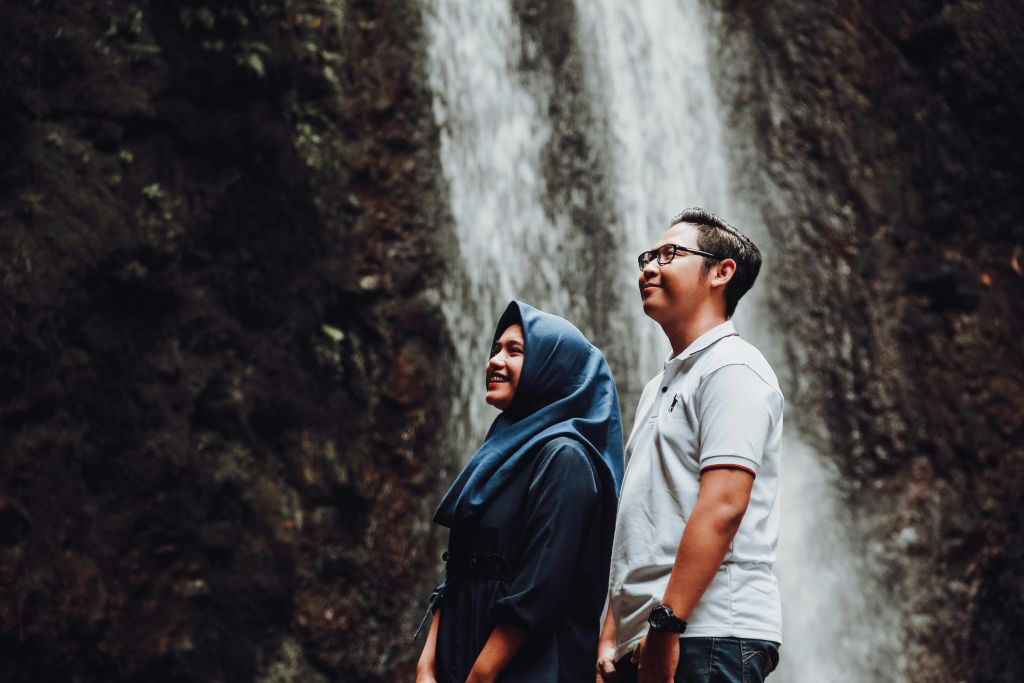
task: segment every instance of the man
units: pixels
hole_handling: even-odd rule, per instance
[[[783,398],[774,372],[758,350],[738,336],[730,319],[741,297],[753,286],[762,260],[755,244],[715,215],[701,209],[689,209],[676,216],[654,248],[638,257],[642,271],[639,283],[645,313],[659,323],[672,346],[672,356],[642,394],[626,452],[629,459],[622,488],[612,554],[608,610],[601,638],[597,668],[597,681],[759,683],[776,667],[781,639],[781,607],[777,581],[772,571],[779,528],[779,480]]]

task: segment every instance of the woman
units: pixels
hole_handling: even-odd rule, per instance
[[[511,302],[498,323],[486,372],[487,402],[503,411],[494,421],[484,442],[448,491],[434,517],[436,522],[450,528],[445,581],[432,598],[433,619],[417,670],[417,683],[478,681],[531,682],[578,681],[592,679],[601,613],[605,599],[616,503],[623,470],[623,448],[618,399],[612,374],[602,354],[569,322],[519,302]]]

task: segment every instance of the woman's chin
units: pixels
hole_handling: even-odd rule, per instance
[[[503,411],[511,404],[511,397],[499,394],[496,392],[488,392],[485,397],[485,402],[499,410]]]

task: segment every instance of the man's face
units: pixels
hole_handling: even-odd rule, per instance
[[[640,293],[645,314],[661,324],[689,316],[709,294],[705,279],[702,275],[703,257],[679,251],[669,264],[661,266],[655,258],[642,271],[639,280]],[[684,223],[671,227],[651,249],[656,249],[668,243],[698,249],[698,231],[694,226]]]

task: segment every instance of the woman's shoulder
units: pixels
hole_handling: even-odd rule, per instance
[[[538,451],[536,459],[537,463],[535,470],[536,476],[559,474],[565,475],[589,473],[596,476],[596,471],[592,458],[582,443],[576,439],[568,436],[559,436],[545,442]]]
[[[540,447],[539,452],[542,456],[578,460],[583,460],[589,463],[590,457],[585,447],[581,441],[570,436],[564,435],[560,435],[548,440]]]

